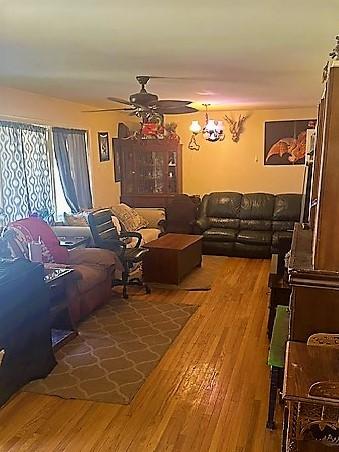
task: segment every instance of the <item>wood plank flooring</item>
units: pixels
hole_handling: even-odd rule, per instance
[[[265,430],[268,396],[269,370],[266,365],[268,344],[266,336],[267,308],[267,281],[270,261],[214,257],[218,262],[216,279],[210,292],[193,292],[154,290],[151,295],[136,294],[135,298],[150,301],[196,304],[200,306],[129,406],[122,406],[75,400],[64,400],[53,397],[20,392],[0,412],[0,451],[32,451],[36,452],[65,451],[80,452],[95,451],[142,452],[146,451],[205,452],[278,452],[280,448],[280,430],[270,432]],[[278,424],[282,422],[278,412]]]

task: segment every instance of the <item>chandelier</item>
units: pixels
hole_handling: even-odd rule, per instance
[[[208,107],[211,104],[203,104],[205,107],[205,123],[204,127],[200,127],[199,121],[193,120],[190,126],[190,130],[192,134],[188,147],[190,150],[194,150],[199,151],[200,147],[196,140],[196,136],[201,132],[205,140],[212,142],[222,141],[225,137],[224,132],[224,126],[223,121],[209,119],[208,114]]]

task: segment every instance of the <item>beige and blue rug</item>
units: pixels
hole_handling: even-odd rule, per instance
[[[139,301],[132,301],[112,300],[109,304],[105,305],[80,325],[79,334],[75,339],[64,346],[56,353],[58,364],[47,378],[30,382],[23,390],[25,391],[58,396],[67,399],[80,399],[119,404],[129,404],[148,376],[158,363],[197,308],[197,306]]]

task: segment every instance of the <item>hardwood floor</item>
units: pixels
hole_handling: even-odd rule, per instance
[[[195,304],[201,305],[129,406],[122,406],[64,399],[21,392],[0,410],[0,451],[70,451],[74,452],[97,451],[151,451],[272,452],[278,452],[280,448],[280,431],[270,432],[265,429],[268,396],[269,370],[266,364],[268,344],[266,336],[267,312],[267,281],[270,261],[215,257],[218,261],[218,273],[211,292],[194,292],[154,290],[151,295],[136,294],[137,299]],[[280,428],[281,417],[277,417]]]

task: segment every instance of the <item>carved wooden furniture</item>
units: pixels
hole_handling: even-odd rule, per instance
[[[312,181],[310,199],[309,212],[303,218],[309,218],[309,223],[304,226],[297,225],[293,237],[291,257],[289,268],[290,282],[292,286],[290,340],[306,342],[309,336],[317,332],[330,333],[339,333],[339,273],[339,242],[337,233],[339,226],[338,184],[339,176],[339,134],[338,130],[339,116],[339,62],[335,61],[329,70],[328,78],[318,110],[317,134],[312,167]]]
[[[283,451],[293,452],[298,450],[298,442],[303,440],[302,449],[321,451],[327,446],[322,442],[315,445],[304,440],[326,436],[331,439],[336,436],[339,445],[338,433],[339,411],[338,379],[339,373],[339,351],[330,347],[321,347],[307,344],[321,344],[326,342],[330,333],[339,334],[339,243],[338,235],[339,221],[338,183],[339,177],[339,62],[336,54],[337,59],[326,72],[324,94],[319,105],[315,148],[308,169],[312,176],[311,183],[305,183],[304,210],[301,217],[302,224],[297,224],[294,231],[289,269],[289,282],[292,288],[290,307],[291,312],[289,334],[290,343],[288,349],[284,380],[284,395],[287,402],[288,415],[284,422],[287,439],[287,448]],[[331,336],[333,342],[338,340],[337,336]]]
[[[289,272],[289,281],[292,287],[291,304],[290,340],[306,342],[311,335],[318,332],[331,333],[339,333],[339,272],[320,270],[315,269],[312,263],[312,229],[303,229],[301,225],[296,225],[293,238]]]
[[[202,255],[202,236],[198,235],[178,234],[169,233],[152,242],[148,243],[144,246],[150,250],[145,256],[143,262],[143,275],[146,282],[160,283],[162,284],[177,285],[196,267],[201,265]]]
[[[316,445],[312,450],[320,451],[325,450],[327,446],[339,445],[339,349],[335,347],[323,347],[294,342],[288,342],[287,350],[283,396],[287,403],[287,415],[288,421],[285,425],[283,445],[282,450],[288,452],[298,452],[303,450],[314,441]],[[328,450],[338,450],[333,448]]]
[[[287,275],[285,269],[278,269],[279,256],[277,254],[273,254],[271,260],[271,265],[268,283],[269,291],[269,312],[267,328],[267,334],[269,339],[271,339],[273,326],[276,313],[276,309],[278,305],[287,306],[289,305],[291,290],[291,288],[287,280]]]
[[[121,201],[133,207],[165,207],[174,195],[182,192],[182,154],[181,156],[182,145],[175,139],[127,139],[119,140],[122,160],[121,189]]]

